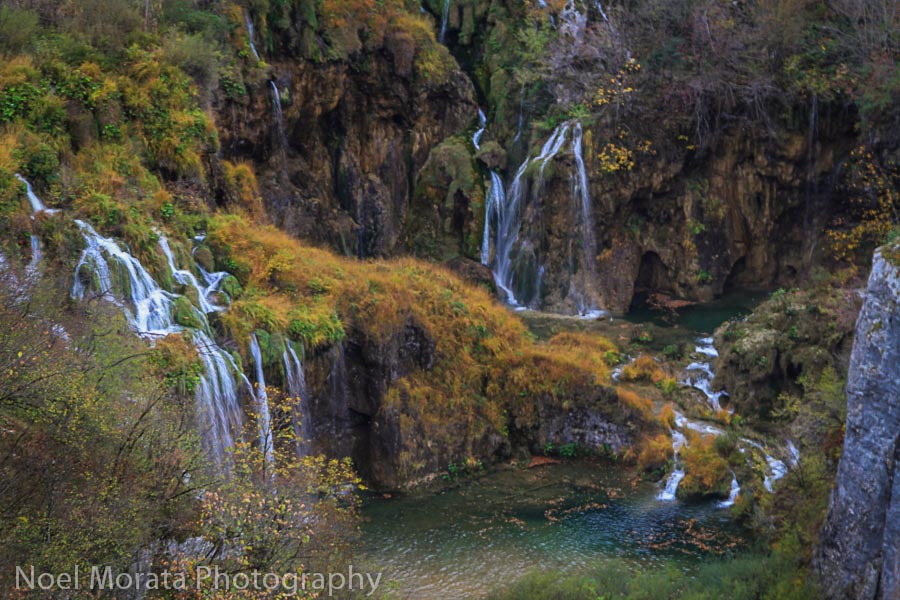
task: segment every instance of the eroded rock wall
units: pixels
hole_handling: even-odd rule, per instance
[[[900,272],[897,249],[882,248],[875,254],[865,301],[857,323],[847,386],[847,417],[845,442],[816,561],[822,585],[829,598],[900,599]]]

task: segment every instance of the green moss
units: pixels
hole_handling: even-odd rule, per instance
[[[191,303],[187,298],[179,296],[175,299],[174,306],[174,319],[176,323],[184,327],[199,329],[203,328],[203,323],[197,313],[197,309]]]

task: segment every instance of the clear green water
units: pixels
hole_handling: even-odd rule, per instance
[[[724,509],[717,508],[715,502],[693,503],[669,503],[657,501],[658,485],[637,479],[616,465],[578,460],[530,469],[509,469],[462,481],[456,488],[433,495],[413,495],[367,501],[363,509],[363,545],[356,562],[381,572],[400,598],[429,599],[478,598],[498,586],[510,584],[532,569],[581,569],[605,558],[617,558],[645,567],[674,564],[688,571],[704,556],[741,551],[741,532]]]
[[[711,302],[688,306],[680,309],[674,317],[664,311],[652,310],[646,303],[646,295],[638,295],[624,318],[628,321],[639,324],[650,323],[660,327],[675,327],[689,330],[699,334],[712,334],[716,328],[727,320],[749,314],[759,303],[768,297],[769,293],[764,291],[734,290]]]

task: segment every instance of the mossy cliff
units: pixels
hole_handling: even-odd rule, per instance
[[[210,220],[207,243],[221,265],[228,265],[236,274],[245,292],[221,318],[224,334],[233,339],[246,340],[252,331],[267,330],[262,345],[283,344],[286,338],[302,344],[309,394],[304,410],[311,421],[312,445],[333,455],[351,455],[365,477],[380,487],[399,487],[437,474],[451,464],[459,465],[508,458],[518,449],[540,452],[547,443],[576,443],[588,449],[623,453],[637,443],[640,433],[660,427],[651,411],[638,411],[621,402],[609,386],[608,356],[615,347],[601,338],[562,333],[545,343],[535,343],[520,321],[493,300],[485,290],[468,285],[441,268],[412,260],[364,262],[339,258],[330,252],[305,246],[272,227],[260,227],[237,215],[223,215]],[[271,382],[282,380],[282,349],[264,351]]]

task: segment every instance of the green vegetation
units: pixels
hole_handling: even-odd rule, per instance
[[[548,572],[530,574],[509,588],[490,595],[490,600],[596,600],[600,599],[625,600],[668,598],[714,599],[726,597],[736,600],[751,600],[759,598],[798,599],[816,598],[815,588],[805,580],[802,572],[786,557],[777,553],[773,555],[720,560],[704,564],[695,571],[686,573],[674,567],[650,569],[638,568],[624,561],[612,560],[589,567],[579,574]]]
[[[175,545],[155,563],[160,570],[194,573],[197,565],[217,566],[233,573],[270,568],[285,572],[339,565],[357,518],[353,497],[334,492],[359,482],[348,463],[313,457],[297,460],[289,428],[278,433],[275,463],[264,464],[260,451],[242,442],[233,450],[231,475],[224,480],[201,443],[192,392],[201,373],[196,354],[186,339],[173,335],[150,349],[130,332],[117,308],[103,305],[84,307],[77,315],[56,306],[54,285],[49,281],[32,290],[28,304],[13,296],[13,282],[4,279],[0,291],[0,367],[5,375],[0,381],[0,473],[5,484],[0,492],[0,527],[4,541],[0,555],[5,585],[11,590],[9,565],[33,564],[39,572],[70,573],[74,566],[108,565],[125,573],[139,554],[159,545],[201,536],[209,543]],[[280,419],[293,402],[273,390],[272,412]]]

